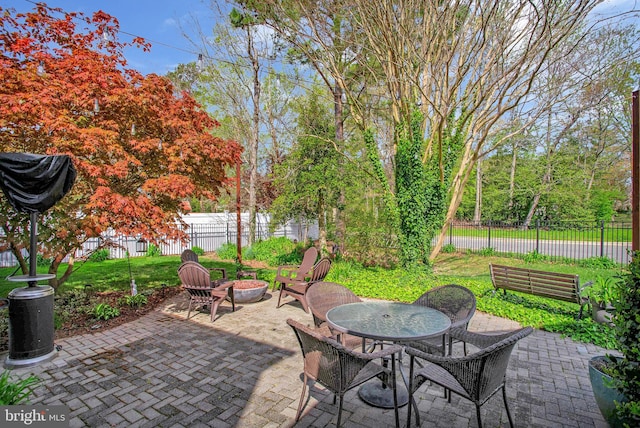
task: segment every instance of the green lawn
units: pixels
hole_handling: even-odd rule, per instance
[[[501,292],[494,295],[488,268],[489,263],[506,264],[544,270],[579,274],[583,283],[601,276],[615,276],[619,270],[544,262],[526,263],[519,258],[487,257],[475,254],[443,254],[435,261],[433,274],[419,270],[409,271],[399,268],[389,269],[362,266],[346,262],[335,262],[326,280],[343,284],[362,297],[411,302],[426,291],[436,286],[455,282],[471,289],[476,296],[478,310],[517,321],[524,325],[529,325],[545,330],[563,333],[578,340],[612,348],[616,342],[609,327],[594,323],[588,315],[581,320],[576,320],[580,306],[575,304],[513,293],[503,296]],[[97,262],[86,262],[77,270],[58,292],[63,292],[73,289],[83,289],[85,284],[92,284],[92,290],[100,291],[113,289],[128,290],[130,286],[129,265],[126,259]],[[156,257],[132,257],[130,261],[132,274],[140,291],[151,288],[157,288],[164,284],[171,286],[180,285],[176,270],[180,263],[180,256],[160,256]],[[225,267],[230,278],[235,277],[235,265],[233,261],[221,261],[209,256],[202,256],[201,263],[208,267]],[[2,268],[0,272],[0,297],[5,297],[16,285],[3,279],[14,272],[15,268]],[[273,281],[277,266],[257,270],[259,279]]]
[[[486,226],[480,227],[454,227],[450,232],[452,236],[463,237],[487,237],[490,231],[492,238],[526,239],[534,240],[536,239],[545,240],[576,241],[585,242],[600,242],[601,238],[604,238],[605,242],[631,242],[632,236],[632,231],[631,227],[625,229],[618,227],[612,228],[609,224],[605,224],[604,231],[597,226],[586,228],[584,230],[570,229],[564,229],[550,230],[542,228],[536,231],[535,225],[528,229],[493,227],[490,228]]]

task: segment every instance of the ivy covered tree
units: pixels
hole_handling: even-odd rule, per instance
[[[226,180],[226,168],[236,163],[242,148],[233,142],[214,137],[209,131],[218,125],[187,92],[178,93],[169,80],[154,74],[144,76],[128,67],[122,52],[125,47],[134,46],[147,50],[151,48],[143,39],[135,38],[129,43],[118,41],[118,20],[102,12],[88,16],[78,13],[70,13],[39,3],[31,13],[17,13],[13,10],[0,8],[0,127],[0,150],[7,152],[28,152],[40,154],[68,154],[79,174],[71,192],[43,216],[38,238],[44,257],[53,259],[48,272],[56,275],[64,258],[70,256],[68,268],[49,283],[56,289],[73,272],[73,254],[88,240],[109,229],[131,236],[141,236],[157,244],[165,239],[188,238],[180,226],[180,215],[189,210],[185,199],[202,196],[214,199]],[[25,273],[28,269],[20,251],[28,247],[28,234],[23,215],[13,212],[3,196],[0,200],[0,219],[3,229],[2,247],[13,251]]]

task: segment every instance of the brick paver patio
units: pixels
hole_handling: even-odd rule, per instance
[[[39,366],[16,370],[19,374],[34,373],[44,381],[36,390],[30,403],[50,405],[63,404],[71,409],[71,426],[108,427],[292,427],[302,385],[301,379],[302,359],[295,336],[284,320],[289,317],[311,324],[313,319],[295,302],[275,309],[277,297],[268,294],[266,299],[258,303],[239,305],[233,314],[227,302],[218,309],[219,317],[211,324],[207,313],[200,313],[185,321],[187,302],[184,294],[172,299],[166,306],[135,321],[107,331],[64,339],[55,343],[63,347],[55,359]],[[606,427],[594,400],[589,381],[587,363],[592,356],[605,353],[604,349],[575,342],[559,335],[537,330],[518,344],[512,355],[509,367],[507,393],[516,425],[523,427]],[[440,388],[424,385],[417,394],[423,427],[476,427],[474,404],[455,396],[448,404]],[[393,412],[368,406],[359,399],[356,389],[346,394],[343,416],[343,427],[381,427],[394,425]],[[320,386],[314,386],[298,427],[322,427],[335,425],[337,412],[332,396]],[[486,427],[509,426],[500,394],[496,394],[482,409],[483,422]],[[485,331],[505,330],[519,327],[514,322],[476,312],[470,330]],[[405,426],[407,406],[400,408],[401,423]]]

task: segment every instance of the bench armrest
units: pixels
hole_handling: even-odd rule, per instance
[[[579,292],[581,295],[583,291],[588,287],[592,286],[594,283],[594,281],[589,281],[585,283],[579,288]]]

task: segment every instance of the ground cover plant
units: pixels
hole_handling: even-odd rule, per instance
[[[576,340],[613,349],[616,345],[615,334],[609,326],[595,323],[587,315],[580,320],[576,319],[579,309],[577,304],[563,302],[511,292],[504,296],[500,293],[494,294],[489,272],[489,263],[523,266],[534,269],[579,274],[582,283],[599,278],[614,277],[620,273],[620,267],[613,268],[596,263],[574,264],[555,263],[534,259],[529,261],[519,258],[453,252],[440,255],[435,261],[433,270],[372,267],[349,261],[335,260],[326,280],[343,284],[362,297],[411,302],[430,288],[450,283],[460,284],[472,290],[477,296],[477,310],[517,321],[522,324],[566,335]],[[127,259],[87,262],[56,292],[56,335],[64,335],[101,329],[131,320],[161,303],[163,299],[180,292],[177,270],[181,257],[175,256],[134,257],[130,259],[132,273],[141,295],[149,299],[149,304],[139,304],[139,299],[126,298],[130,293],[129,263]],[[278,264],[300,263],[304,247],[277,242],[265,242],[265,249],[260,242],[244,252],[243,267],[256,269],[259,279],[273,282]],[[206,254],[199,259],[207,267],[224,267],[230,278],[236,277],[235,248],[226,246],[221,253],[225,259],[214,253]],[[118,309],[122,315],[99,321],[94,315],[96,305],[104,303]],[[0,297],[5,297],[16,285],[2,279],[0,283]],[[7,311],[0,311],[0,339],[6,337]],[[3,278],[12,273],[13,268],[1,268],[0,275]]]

